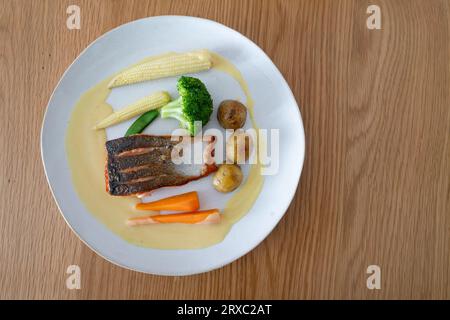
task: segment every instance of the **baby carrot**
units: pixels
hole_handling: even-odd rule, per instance
[[[145,216],[130,218],[127,221],[127,225],[132,226],[143,225],[148,224],[171,223],[198,224],[211,224],[220,222],[220,211],[217,209],[209,209],[211,210],[198,211],[183,213],[174,214],[154,215]]]
[[[197,192],[193,191],[194,192],[190,192],[166,198],[151,202],[145,203],[139,203],[136,205],[136,209],[140,210],[163,211],[161,210],[174,211],[194,211],[199,209],[199,201]]]

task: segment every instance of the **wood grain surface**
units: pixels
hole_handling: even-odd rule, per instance
[[[313,299],[450,298],[450,2],[435,0],[398,0],[218,1],[108,1],[0,0],[0,298],[135,299],[177,299],[240,298]],[[40,156],[40,128],[47,102],[62,73],[87,45],[108,30],[138,18],[166,14],[199,16],[217,21],[237,30],[255,42],[268,54],[284,75],[299,103],[306,131],[306,160],[296,196],[285,216],[269,237],[250,253],[231,264],[213,272],[189,277],[167,277],[147,275],[123,269],[103,260],[82,243],[63,221],[47,185]],[[379,4],[382,14],[382,30],[368,30],[366,26],[368,4]],[[67,267],[73,263],[81,267],[81,290],[68,290],[65,284]],[[67,30],[66,25],[66,9],[71,3],[81,7],[81,30]],[[380,265],[382,272],[381,290],[368,290],[366,268],[371,264]]]

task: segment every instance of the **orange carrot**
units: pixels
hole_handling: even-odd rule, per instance
[[[156,215],[152,215],[130,218],[127,221],[127,225],[132,226],[143,225],[148,224],[171,223],[198,224],[211,224],[220,222],[220,211],[217,209],[209,209],[211,210],[197,211],[184,213],[172,214]]]
[[[139,203],[136,205],[136,209],[143,210],[162,211],[160,210],[175,211],[194,211],[199,209],[199,201],[197,192],[193,191],[194,192],[190,192],[166,198],[151,202],[145,203]]]

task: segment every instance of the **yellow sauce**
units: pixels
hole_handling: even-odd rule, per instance
[[[116,234],[125,240],[135,245],[160,249],[190,249],[207,247],[222,241],[234,223],[248,212],[257,198],[262,188],[263,182],[259,163],[252,166],[246,180],[232,196],[222,211],[222,221],[218,224],[206,225],[162,224],[128,227],[125,222],[130,216],[142,215],[142,212],[137,213],[134,207],[139,200],[133,197],[117,197],[111,196],[106,192],[104,173],[106,157],[105,145],[106,137],[105,130],[93,130],[93,125],[113,112],[112,108],[106,101],[110,93],[107,86],[113,76],[102,81],[83,94],[75,106],[70,119],[66,135],[66,151],[72,175],[72,180],[79,197],[89,212]],[[238,82],[246,96],[246,102],[253,127],[257,128],[254,117],[253,107],[254,103],[245,81],[237,68],[224,58],[212,52],[213,62],[213,68],[228,74]],[[158,57],[153,57],[144,60],[148,61]]]

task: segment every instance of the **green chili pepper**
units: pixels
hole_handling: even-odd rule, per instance
[[[125,137],[135,134],[139,134],[159,115],[159,111],[157,109],[155,110],[151,110],[143,114],[130,126],[125,135]]]

